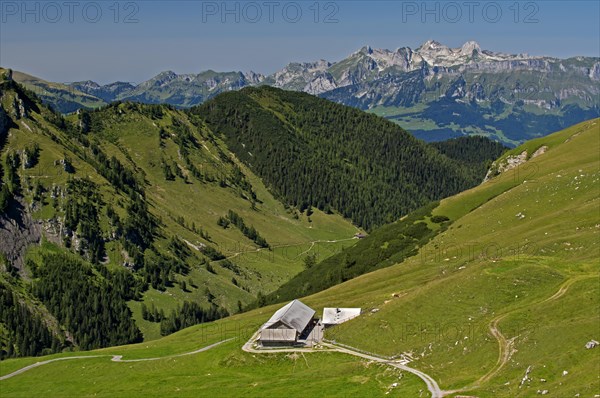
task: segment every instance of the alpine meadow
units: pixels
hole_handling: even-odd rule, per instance
[[[564,2],[266,2],[24,2],[0,3],[0,397],[383,397],[424,398],[600,397],[600,34],[600,4],[584,1]]]

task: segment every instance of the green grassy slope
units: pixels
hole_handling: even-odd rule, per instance
[[[151,288],[144,293],[143,302],[149,306],[153,304],[168,313],[184,301],[193,301],[205,306],[211,301],[233,313],[254,300],[259,292],[268,293],[302,270],[304,256],[318,251],[322,259],[356,242],[351,238],[359,230],[340,216],[315,210],[310,217],[284,205],[273,196],[256,176],[235,158],[211,131],[184,113],[165,106],[150,106],[131,104],[117,104],[92,112],[82,112],[63,120],[32,98],[12,82],[3,81],[0,91],[2,109],[1,154],[3,177],[7,177],[6,158],[14,153],[24,160],[24,149],[39,147],[39,156],[35,163],[27,167],[20,165],[15,169],[20,181],[19,205],[13,200],[10,206],[32,218],[32,224],[24,228],[41,228],[45,239],[61,247],[64,243],[65,205],[74,198],[64,191],[70,180],[89,179],[98,189],[98,223],[107,251],[97,269],[120,270],[123,264],[135,262],[119,237],[115,237],[117,229],[108,214],[109,206],[123,222],[127,217],[132,195],[116,185],[108,174],[116,170],[112,165],[104,168],[94,152],[117,159],[124,169],[130,171],[145,196],[148,208],[157,225],[151,252],[174,256],[170,238],[177,237],[187,249],[183,261],[190,270],[183,273],[170,272],[164,289]],[[216,222],[230,210],[235,211],[269,243],[270,248],[260,248],[235,227],[221,228]],[[20,274],[26,279],[12,281],[14,290],[25,292],[32,271],[24,265],[26,257],[39,264],[42,253],[55,251],[57,246],[49,244],[20,254]],[[160,337],[159,324],[141,319],[141,302],[132,300],[129,304],[139,326],[147,339]],[[223,254],[227,260],[211,261],[203,247],[211,247]],[[8,251],[13,245],[8,242],[11,232],[7,230],[2,238]],[[81,229],[76,229],[69,242],[76,246]],[[165,165],[172,171],[173,179],[167,181],[164,172]],[[67,172],[62,164],[68,158],[74,172]],[[6,259],[0,258],[0,265],[5,268]],[[27,294],[22,294],[23,301],[29,301]],[[34,237],[30,243],[38,243],[40,239]],[[88,258],[86,251],[82,250],[82,257]],[[146,251],[146,259],[153,254]]]
[[[319,246],[324,248],[325,252],[339,250],[340,246],[354,243],[350,239],[357,229],[339,217],[317,211],[308,218],[302,214],[296,219],[294,209],[287,209],[269,193],[260,180],[228,153],[224,144],[214,138],[209,129],[196,131],[183,112],[170,110],[159,119],[144,117],[128,108],[136,109],[138,105],[122,104],[92,116],[102,120],[102,126],[97,134],[106,139],[102,144],[108,154],[116,156],[144,176],[151,205],[168,230],[176,233],[178,237],[194,244],[213,245],[236,264],[244,264],[249,271],[247,283],[253,292],[263,289],[266,293],[301,269],[302,257],[298,248],[308,251],[312,241],[343,240],[340,244],[322,242]],[[218,218],[226,215],[229,208],[242,216],[248,225],[253,225],[274,249],[256,252],[259,247],[245,237],[235,227],[222,228],[217,225]],[[202,181],[193,177],[181,154],[182,148],[175,142],[177,133],[172,124],[174,120],[183,121],[186,129],[192,132],[197,147],[190,150],[190,162],[196,166],[203,175]],[[254,210],[248,193],[233,181],[232,177],[234,164],[241,169],[257,198]],[[185,178],[176,177],[173,181],[166,181],[160,164],[164,162],[173,165],[181,170]],[[210,240],[204,239],[192,230],[192,224],[208,233]],[[159,143],[158,139],[161,127],[169,137]],[[236,303],[238,294],[233,293],[232,302]],[[179,217],[184,217],[184,226],[177,221]],[[231,279],[235,274],[222,270]],[[220,186],[220,182],[224,182],[226,187]]]
[[[600,120],[591,120],[546,138],[547,152],[531,160],[537,171],[534,177],[508,171],[478,187],[442,201],[432,214],[448,216],[454,223],[422,247],[419,254],[395,266],[369,273],[304,299],[306,303],[319,311],[324,306],[362,306],[362,316],[327,331],[328,338],[382,355],[408,354],[413,358],[410,365],[432,375],[444,390],[459,390],[450,394],[486,397],[536,396],[538,390],[548,389],[553,396],[592,396],[599,392],[599,349],[585,350],[585,342],[598,338],[599,312],[598,251]],[[207,392],[207,386],[219,389],[221,395],[270,395],[280,393],[293,397],[307,394],[324,395],[324,387],[312,390],[313,386],[333,386],[340,394],[385,395],[393,380],[374,365],[346,357],[321,353],[305,354],[306,360],[279,354],[270,356],[242,353],[240,347],[246,339],[278,306],[270,306],[201,326],[190,328],[155,342],[97,351],[88,354],[121,353],[126,359],[168,355],[184,352],[236,335],[237,339],[211,351],[188,357],[136,363],[114,363],[105,358],[67,361],[46,365],[0,383],[5,396],[25,396],[42,390],[64,395],[131,394],[143,378],[152,385],[147,394],[181,391],[183,396]],[[406,374],[389,394],[406,397],[423,396],[424,386]],[[0,362],[0,374],[6,374],[39,359],[27,358]],[[110,385],[94,375],[111,375]],[[518,387],[529,367],[528,380]]]
[[[360,396],[390,396],[417,396],[423,387],[418,379],[409,373],[334,352],[257,355],[241,351],[241,345],[259,325],[257,321],[260,317],[253,316],[253,321],[246,316],[243,320],[237,316],[213,324],[193,327],[158,341],[125,347],[117,347],[91,352],[83,355],[106,355],[105,357],[58,362],[39,367],[19,376],[1,382],[3,396],[28,396],[42,390],[51,395],[72,396],[137,396],[141,393],[148,396],[237,396],[241,395],[254,397],[279,395],[303,397],[307,394],[318,396],[346,396],[351,393]],[[158,360],[126,363],[116,363],[110,361],[112,355],[123,355],[124,360],[174,355],[197,349],[228,338],[235,338],[209,351],[193,355]],[[5,374],[33,361],[28,358],[0,362],[0,373]],[[55,382],[73,370],[77,369],[71,382],[62,384]],[[28,386],[23,384],[25,379],[38,380]]]
[[[436,237],[421,250],[420,254],[401,265],[371,274],[323,293],[339,297],[338,301],[379,308],[378,312],[340,326],[334,333],[337,340],[387,355],[412,352],[415,357],[414,366],[430,372],[446,389],[482,384],[482,388],[473,388],[482,396],[529,396],[537,389],[548,389],[562,396],[578,392],[584,395],[598,390],[598,351],[584,349],[584,344],[599,334],[598,289],[599,161],[599,119],[575,126],[517,150],[531,149],[543,144],[549,147],[546,153],[521,166],[528,172],[509,171],[478,187],[443,201],[433,214],[448,215],[454,222],[450,228]],[[490,333],[489,327],[494,321],[516,351],[504,366],[481,384],[478,379],[494,369],[498,353],[498,343]],[[533,366],[532,380],[519,389],[518,385],[528,366]],[[566,288],[562,296],[550,299],[561,287]],[[362,330],[378,330],[367,338]],[[568,371],[571,376],[563,378],[562,370]]]
[[[447,228],[449,222],[437,220],[434,223],[431,219],[431,210],[437,206],[438,202],[434,202],[413,212],[398,221],[376,229],[369,235],[361,240],[355,245],[331,256],[298,274],[265,298],[267,302],[272,303],[288,301],[295,298],[315,293],[363,274],[401,262],[406,258],[414,256],[422,246],[434,236]]]

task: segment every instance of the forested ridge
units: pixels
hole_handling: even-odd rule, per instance
[[[485,163],[496,158],[498,153],[486,149],[475,167],[457,155],[457,150],[449,147],[447,157],[437,149],[415,138],[398,126],[377,116],[302,93],[290,92],[268,87],[242,89],[238,92],[226,93],[190,111],[201,116],[214,132],[223,136],[231,150],[260,176],[281,199],[302,210],[312,206],[325,211],[335,209],[361,227],[368,229],[390,222],[427,203],[456,193],[478,184],[485,175]],[[487,145],[487,140],[468,142],[470,152],[475,153]]]
[[[0,283],[0,323],[5,326],[2,331],[4,341],[0,348],[0,359],[23,356],[35,356],[41,354],[49,354],[58,351],[63,348],[63,344],[57,337],[53,335],[40,314],[34,314],[27,305],[20,301],[20,297],[3,283]]]

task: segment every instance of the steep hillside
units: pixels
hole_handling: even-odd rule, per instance
[[[396,125],[374,116],[302,93],[288,92],[268,87],[242,89],[238,92],[224,94],[191,111],[205,119],[210,128],[222,135],[231,150],[272,188],[278,196],[303,210],[310,206],[326,211],[333,208],[360,226],[367,229],[390,222],[427,203],[472,187],[480,182],[484,171],[442,155],[435,149],[414,138]],[[500,155],[481,148],[491,159]]]
[[[546,151],[527,162],[527,176],[511,169],[477,187],[444,200],[432,211],[433,216],[446,216],[453,223],[421,248],[418,254],[401,263],[364,275],[302,300],[319,311],[324,306],[361,306],[363,315],[326,331],[326,338],[380,355],[402,355],[403,362],[430,375],[441,387],[443,396],[529,397],[544,393],[554,396],[594,396],[600,389],[599,369],[600,347],[585,349],[586,342],[599,339],[599,233],[600,122],[597,118],[517,149],[528,153],[546,145]],[[411,374],[386,365],[328,350],[263,354],[242,352],[240,347],[255,330],[270,317],[277,306],[270,306],[201,326],[196,326],[154,342],[90,352],[91,358],[48,363],[0,381],[3,393],[8,396],[30,395],[32,390],[65,395],[132,395],[141,388],[151,397],[178,392],[191,395],[208,394],[218,387],[220,395],[323,395],[323,391],[341,391],[355,395],[414,397],[427,395],[424,384]],[[34,358],[0,361],[2,376],[39,361]],[[222,344],[207,351],[175,357],[218,342]],[[123,363],[115,361],[151,358],[155,360]],[[63,353],[53,359],[73,356]]]
[[[115,104],[93,112],[81,111],[65,119],[47,108],[2,70],[0,120],[0,137],[2,160],[0,207],[0,249],[2,255],[2,285],[17,295],[5,299],[26,304],[33,320],[44,319],[63,344],[36,348],[36,353],[65,346],[89,348],[137,341],[140,337],[138,326],[147,340],[187,326],[238,311],[258,295],[272,291],[302,269],[303,254],[318,250],[325,257],[354,242],[352,238],[357,229],[339,216],[314,210],[309,217],[281,204],[269,193],[260,180],[241,164],[200,120],[170,107],[132,104]],[[2,337],[4,355],[23,355],[32,351],[20,346],[12,326]],[[86,330],[77,330],[81,314],[98,313],[98,304],[106,310],[96,324],[85,321]],[[64,284],[72,274],[80,275],[81,285]],[[6,313],[3,322],[5,326],[15,322],[14,314]],[[186,302],[193,303],[191,312],[177,307]],[[70,267],[53,266],[61,262]],[[136,323],[131,324],[131,310]]]
[[[450,222],[447,217],[434,218],[431,214],[433,208],[437,206],[439,202],[433,202],[413,212],[394,223],[387,224],[374,230],[371,234],[361,239],[357,244],[305,269],[268,296],[259,304],[284,302],[321,291],[369,272],[395,264],[415,255],[432,237],[445,230]]]
[[[338,327],[329,336],[337,341],[384,355],[408,354],[412,365],[429,373],[447,390],[460,390],[463,395],[490,396],[532,396],[538,391],[548,390],[558,396],[593,396],[600,387],[598,376],[599,351],[585,348],[587,342],[598,338],[598,325],[600,321],[598,280],[599,236],[600,120],[596,119],[520,146],[515,152],[532,154],[545,146],[545,152],[473,189],[442,201],[432,214],[449,217],[453,224],[420,249],[419,254],[399,265],[361,277],[315,296],[315,302],[331,301],[333,305],[354,305],[377,310]]]

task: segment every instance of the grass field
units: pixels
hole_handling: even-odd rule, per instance
[[[272,396],[276,395],[295,396],[315,395],[342,396],[353,394],[360,396],[400,396],[405,393],[416,397],[423,388],[419,379],[409,373],[335,352],[277,354],[259,355],[242,352],[240,346],[260,324],[252,321],[261,317],[235,317],[212,324],[193,327],[159,341],[124,347],[117,347],[85,353],[91,355],[107,355],[102,357],[58,362],[36,368],[26,373],[1,382],[2,396],[29,396],[41,392],[53,396],[137,396],[141,393],[150,396],[213,396],[217,390],[220,396]],[[193,350],[221,340],[235,338],[208,351],[193,355],[149,361],[116,363],[110,361],[111,355],[123,355],[123,360],[168,356]],[[0,362],[2,375],[37,361],[29,358]],[[45,382],[24,385],[24,379],[31,377]],[[64,383],[56,383],[66,374],[70,374],[71,381]]]

